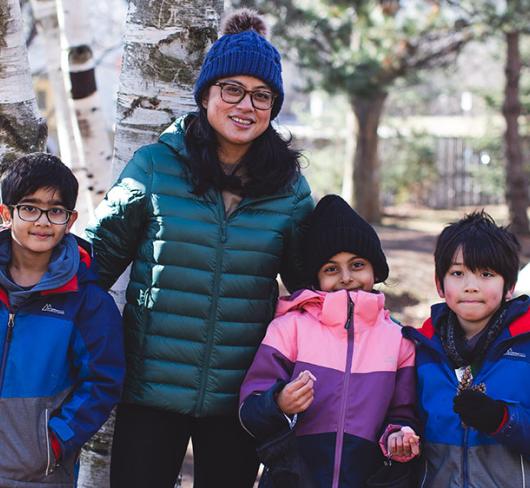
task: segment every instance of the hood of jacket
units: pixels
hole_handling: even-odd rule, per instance
[[[10,230],[6,228],[0,231],[0,287],[3,292],[1,297],[12,309],[16,309],[22,304],[34,293],[47,294],[77,291],[79,284],[97,281],[97,275],[92,265],[91,248],[89,243],[72,234],[66,234],[53,251],[47,271],[36,285],[28,289],[21,287],[12,281],[7,272],[7,267],[11,259],[11,244],[12,239]]]
[[[333,292],[325,292],[317,290],[303,289],[287,297],[281,297],[278,301],[275,318],[279,317],[293,311],[304,312],[314,316],[322,325],[333,327],[343,327],[348,319],[349,306],[353,307],[351,310],[359,320],[355,322],[361,327],[356,327],[356,331],[360,332],[363,328],[375,325],[378,321],[390,318],[388,311],[384,309],[385,298],[383,293],[376,292],[354,291],[341,290]]]
[[[186,129],[185,124],[186,118],[190,115],[188,114],[178,118],[166,129],[162,133],[159,137],[159,142],[165,144],[173,149],[177,154],[177,155],[183,159],[189,159],[189,154],[185,142],[185,135]]]

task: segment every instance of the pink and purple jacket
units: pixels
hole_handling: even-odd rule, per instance
[[[298,449],[318,487],[346,488],[364,486],[365,479],[376,470],[381,458],[378,441],[390,425],[405,425],[416,426],[415,397],[414,344],[401,336],[401,327],[392,320],[384,306],[384,294],[343,290],[330,293],[306,289],[279,300],[275,319],[271,323],[242,385],[240,396],[240,417],[242,425],[260,441],[267,441],[290,427],[274,398],[276,393],[303,370],[309,370],[317,379],[314,386],[314,401],[306,411],[297,417],[295,429]]]

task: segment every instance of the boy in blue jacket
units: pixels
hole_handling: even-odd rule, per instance
[[[2,203],[0,207],[3,225],[0,235],[0,484],[2,488],[46,487],[55,488],[72,486],[74,481],[74,466],[82,445],[100,428],[120,396],[124,372],[123,344],[120,315],[111,297],[96,284],[88,246],[69,232],[78,215],[74,209],[78,191],[78,184],[74,175],[58,158],[45,153],[34,153],[19,158],[6,169],[1,180]]]
[[[418,382],[418,405],[424,426],[422,487],[473,488],[524,487],[530,480],[530,299],[526,296],[511,300],[519,265],[518,255],[519,245],[514,235],[505,228],[496,225],[492,218],[484,212],[475,212],[445,228],[438,239],[435,251],[435,271],[438,293],[446,302],[432,306],[431,316],[418,331],[408,326],[403,329],[404,336],[417,341],[416,363]]]

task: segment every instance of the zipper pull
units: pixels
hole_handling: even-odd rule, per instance
[[[348,331],[351,327],[353,319],[353,313],[354,305],[349,294],[347,292],[348,302],[347,320],[344,327]]]
[[[8,320],[7,329],[6,342],[10,342],[11,341],[14,328],[14,320],[15,314],[10,312]]]

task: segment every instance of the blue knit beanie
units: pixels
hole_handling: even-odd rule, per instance
[[[284,95],[282,77],[281,56],[275,47],[265,38],[266,26],[261,17],[254,11],[247,9],[239,9],[224,21],[223,35],[211,47],[207,54],[195,85],[194,94],[197,105],[201,106],[202,92],[217,80],[224,77],[246,75],[255,77],[266,83],[277,95],[271,111],[271,120],[277,116],[283,103]]]

